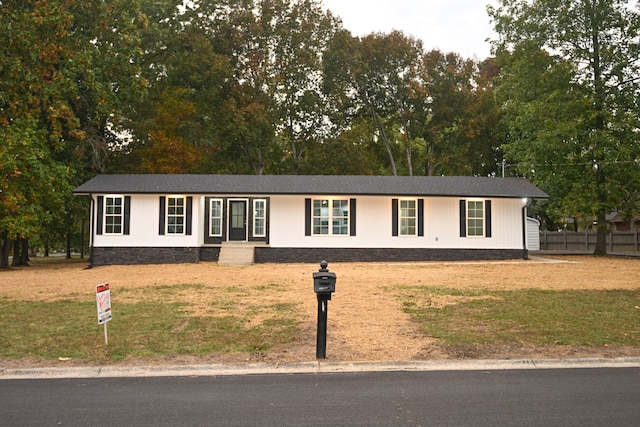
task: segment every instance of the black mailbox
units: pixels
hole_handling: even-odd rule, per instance
[[[336,274],[328,271],[326,261],[321,262],[321,269],[317,272],[313,272],[314,288],[315,293],[320,294],[329,294],[335,292]]]
[[[313,273],[314,285],[314,291],[317,293],[331,293],[335,292],[336,277],[335,273],[331,272],[320,272],[316,273]]]

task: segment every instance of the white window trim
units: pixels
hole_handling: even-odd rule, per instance
[[[470,198],[472,199],[466,199],[465,215],[466,235],[467,238],[486,238],[486,207],[484,199]],[[469,223],[470,217],[469,212],[470,214],[470,208],[469,206],[470,202],[482,202],[482,234],[479,235],[470,233],[470,227]]]
[[[217,198],[213,198],[209,200],[209,213],[208,211],[209,219],[209,228],[208,232],[210,237],[222,237],[223,233],[224,225],[224,213],[223,215],[224,207],[224,200]],[[219,218],[220,222],[220,232],[216,234],[212,233],[211,230],[214,217],[212,212],[213,208],[213,202],[219,203],[220,216],[214,218]]]
[[[266,222],[267,212],[267,199],[253,199],[253,212],[254,212],[252,228],[252,235],[255,237],[266,237],[266,232],[267,226]],[[257,234],[256,229],[257,220],[260,219],[264,222],[262,226],[263,232]],[[259,217],[256,215],[258,202],[263,204],[263,216]]]
[[[350,235],[351,207],[349,198],[334,197],[332,198],[329,197],[325,198],[313,198],[311,202],[311,232],[312,236],[333,237],[347,237]],[[347,211],[346,220],[347,218],[346,229],[346,234],[333,234],[333,222],[334,218],[344,219],[344,216],[336,217],[333,216],[333,201],[339,201],[346,202]],[[315,201],[327,201],[328,203],[328,225],[328,234],[315,233],[315,218],[326,218],[324,217],[314,215],[315,205]]]
[[[125,201],[123,195],[110,194],[112,195],[105,195],[104,198],[103,216],[102,220],[103,228],[103,234],[111,236],[120,236],[124,234],[124,205]],[[121,212],[119,215],[107,214],[108,199],[121,199],[120,209],[121,207]],[[115,217],[120,216],[120,232],[116,233],[107,231],[108,224],[107,223],[107,217]]]
[[[414,237],[418,236],[418,219],[419,221],[418,214],[418,199],[410,198],[403,199],[398,199],[398,237]],[[414,209],[415,215],[411,217],[407,216],[408,217],[403,217],[402,212],[403,208],[402,207],[402,202],[406,202],[409,201],[414,201]],[[403,218],[414,219],[414,234],[403,234],[402,220]]]
[[[168,236],[182,236],[186,235],[186,223],[187,219],[186,214],[186,206],[187,200],[186,196],[178,195],[169,195],[166,199],[165,226],[165,234]],[[170,205],[170,199],[182,199],[183,201],[182,207],[183,211],[182,215],[169,215]],[[169,229],[172,225],[168,223],[171,216],[177,218],[182,217],[182,232],[170,232]]]

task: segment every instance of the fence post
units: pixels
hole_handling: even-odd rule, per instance
[[[609,236],[610,239],[609,252],[613,252],[613,245],[614,247],[613,240],[613,233],[614,232],[610,231]]]
[[[585,232],[585,251],[588,252],[589,252],[589,234],[588,229],[585,229],[584,234]]]

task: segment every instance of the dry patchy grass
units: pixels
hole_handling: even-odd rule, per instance
[[[640,355],[639,348],[587,348],[560,346],[538,348],[522,346],[473,348],[467,355],[452,354],[432,339],[420,333],[418,326],[404,310],[396,289],[408,286],[434,286],[439,288],[505,290],[532,288],[558,290],[639,289],[640,259],[583,256],[554,257],[524,261],[486,262],[364,263],[330,263],[329,269],[337,274],[336,292],[329,303],[327,352],[328,360],[341,361],[374,360],[381,361],[462,357],[501,358],[539,357],[607,357]],[[118,303],[148,301],[164,302],[157,299],[157,288],[175,287],[171,300],[186,303],[193,316],[222,316],[231,311],[236,313],[263,307],[276,307],[283,304],[294,304],[301,320],[299,339],[287,347],[252,356],[230,354],[199,358],[199,362],[233,363],[262,361],[271,362],[309,361],[315,359],[315,342],[317,307],[311,274],[319,268],[314,264],[259,264],[251,266],[220,266],[215,263],[169,265],[109,266],[87,269],[85,263],[49,263],[38,259],[33,266],[0,272],[0,297],[13,300],[46,302],[68,300],[89,301],[95,298],[95,286],[102,282],[110,282],[114,315],[118,315]],[[154,361],[160,363],[194,363],[192,359],[183,357],[178,359]],[[266,311],[253,318],[255,322],[271,314]],[[445,305],[456,301],[440,300],[434,303]],[[155,362],[146,360],[139,363]]]

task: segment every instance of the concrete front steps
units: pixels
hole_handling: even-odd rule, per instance
[[[255,244],[244,242],[226,242],[221,245],[218,261],[218,265],[251,265],[254,261],[254,250]]]

